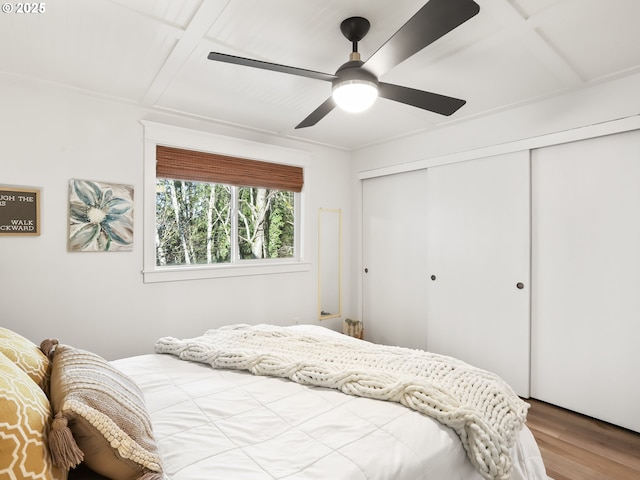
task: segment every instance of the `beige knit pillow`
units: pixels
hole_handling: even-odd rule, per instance
[[[58,345],[53,356],[51,378],[51,402],[55,415],[49,444],[55,463],[68,469],[74,467],[82,461],[95,472],[114,480],[159,480],[163,478],[160,458],[142,393],[132,380],[96,354],[64,345]]]
[[[34,383],[32,379],[10,359],[0,352],[0,480],[67,480],[67,471],[54,466],[47,444],[47,439],[51,414],[49,401],[40,387]]]

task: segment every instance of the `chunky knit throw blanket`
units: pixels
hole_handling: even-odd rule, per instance
[[[341,335],[314,334],[292,328],[266,325],[233,325],[206,332],[204,336],[181,340],[171,337],[165,337],[158,340],[155,346],[156,352],[176,355],[180,359],[205,363],[215,368],[246,370],[254,374],[287,378],[298,383],[336,389],[348,394],[396,402],[429,416],[450,427],[458,434],[470,460],[485,479],[509,479],[512,463],[509,450],[514,443],[526,419],[528,404],[522,401],[505,382],[495,375],[453,358],[412,349],[379,345]]]

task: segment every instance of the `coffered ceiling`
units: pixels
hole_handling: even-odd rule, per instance
[[[48,0],[43,13],[15,13],[0,13],[0,74],[42,80],[165,111],[351,150],[403,135],[477,117],[640,71],[640,0],[475,0],[481,7],[478,15],[383,75],[379,80],[465,99],[468,103],[449,118],[381,98],[367,111],[356,115],[334,110],[313,127],[295,130],[296,125],[330,96],[332,85],[328,82],[207,60],[207,54],[213,51],[329,73],[348,60],[351,44],[340,34],[339,23],[349,16],[364,16],[371,22],[371,29],[358,47],[365,61],[424,4],[425,0],[176,0]]]

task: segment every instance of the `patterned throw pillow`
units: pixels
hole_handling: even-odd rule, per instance
[[[49,360],[36,345],[26,338],[6,328],[0,327],[0,352],[15,363],[19,367],[34,381],[42,388],[46,391],[48,379]]]
[[[25,372],[16,366],[12,360],[0,352],[0,478],[10,480],[67,480],[67,472],[54,467],[47,445],[48,433],[51,416],[49,400],[39,386],[34,383]]]
[[[59,466],[67,468],[74,467],[82,460],[92,470],[113,480],[159,480],[163,478],[160,458],[142,393],[139,388],[132,380],[96,354],[64,345],[58,345],[53,356],[51,378],[51,402],[55,416],[52,428],[50,447],[54,460]]]

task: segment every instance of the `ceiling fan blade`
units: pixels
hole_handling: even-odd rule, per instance
[[[429,0],[426,4],[365,62],[366,68],[379,78],[394,67],[479,13],[480,6],[472,0]]]
[[[252,67],[283,73],[291,74],[326,81],[333,81],[336,77],[335,75],[309,70],[272,63],[235,56],[216,52],[212,52],[208,54],[208,59],[221,62]]]
[[[379,96],[385,98],[412,106],[434,112],[443,115],[448,116],[454,113],[467,102],[464,100],[438,94],[396,85],[379,82],[378,89]]]
[[[296,129],[303,128],[312,126],[316,124],[336,107],[336,104],[332,97],[330,97],[324,102],[315,110],[299,124],[294,128]]]

